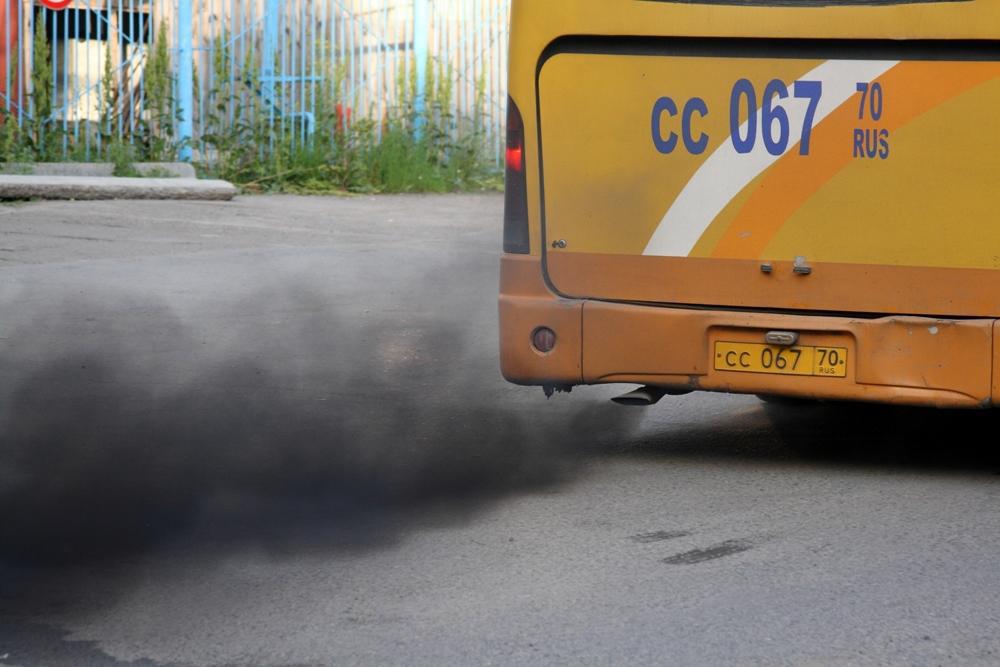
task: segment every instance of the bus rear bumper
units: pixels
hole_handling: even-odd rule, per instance
[[[661,386],[677,391],[692,390],[779,395],[830,400],[852,400],[943,407],[990,407],[1000,400],[1000,369],[996,365],[998,319],[960,320],[894,316],[874,319],[649,306],[565,298],[553,294],[543,282],[538,257],[505,255],[501,265],[500,314],[501,369],[507,379],[518,384],[566,386],[605,383],[635,383]],[[798,333],[798,345],[847,349],[845,377],[738,372],[717,369],[715,342],[762,344],[768,331],[788,331]],[[542,325],[556,332],[556,346],[546,355],[532,348],[531,333]]]

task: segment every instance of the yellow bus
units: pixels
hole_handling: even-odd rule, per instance
[[[1000,401],[1000,11],[996,0],[512,0],[506,190],[499,308],[502,373],[513,383],[543,386],[548,393],[581,384],[636,383],[644,387],[623,400],[649,404],[663,395],[699,390],[956,407],[986,407]]]

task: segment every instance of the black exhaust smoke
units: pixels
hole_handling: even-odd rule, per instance
[[[391,540],[400,521],[380,522],[378,517],[422,507],[467,507],[507,492],[557,482],[607,432],[621,437],[634,416],[599,399],[571,398],[554,405],[529,390],[504,385],[497,372],[494,295],[477,288],[443,288],[456,273],[453,267],[402,288],[374,290],[371,299],[351,298],[298,284],[259,289],[237,303],[175,307],[130,293],[101,294],[43,306],[3,331],[0,350],[0,560],[25,564],[78,562],[117,556],[187,534],[211,540],[259,540],[278,548],[293,534],[308,533],[313,540]],[[30,294],[17,300],[21,304],[39,303]]]

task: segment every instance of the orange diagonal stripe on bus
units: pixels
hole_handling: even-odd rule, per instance
[[[902,62],[878,78],[885,92],[885,111],[880,123],[874,124],[866,117],[864,121],[857,119],[860,93],[853,96],[815,127],[812,134],[810,152],[814,155],[830,156],[821,160],[799,155],[797,146],[777,161],[734,219],[712,253],[713,258],[758,258],[787,220],[824,184],[852,161],[853,131],[855,127],[876,127],[891,130],[899,128],[923,113],[976,86],[1000,75],[1000,62],[964,63],[959,67],[947,62]],[[901,96],[892,95],[895,90],[920,92],[916,94]]]

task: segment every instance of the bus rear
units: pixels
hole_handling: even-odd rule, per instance
[[[666,0],[514,0],[511,23],[506,201],[500,295],[501,362],[504,376],[517,383],[562,390],[578,384],[635,383],[648,386],[650,396],[699,390],[961,407],[989,406],[1000,400],[996,329],[1000,299],[1000,3],[977,0],[962,2],[677,2]]]

